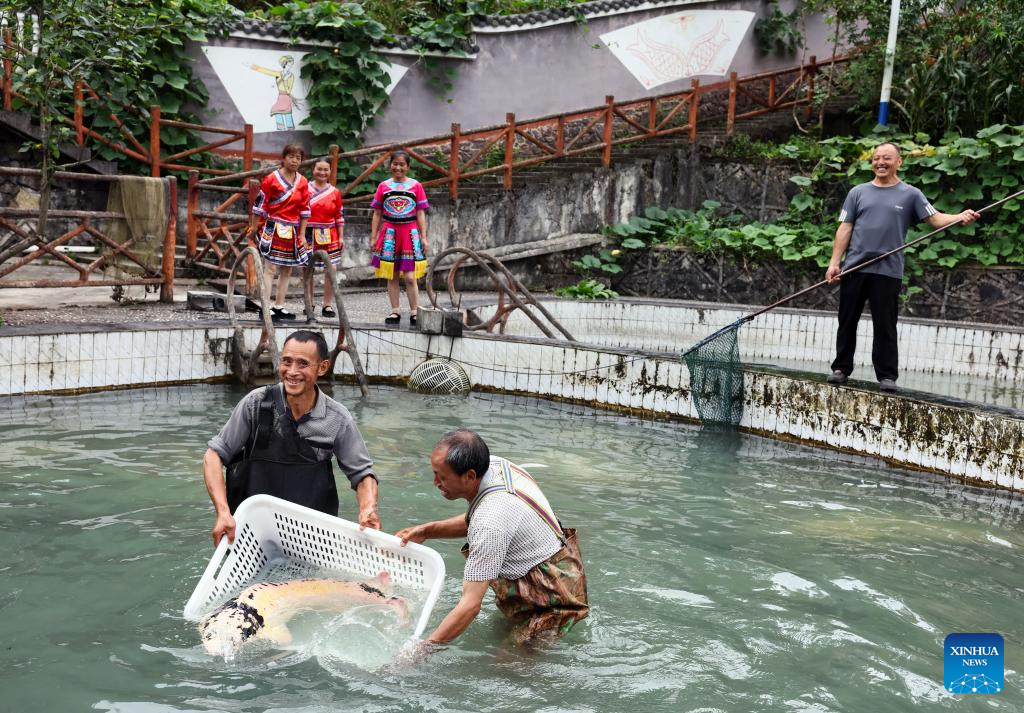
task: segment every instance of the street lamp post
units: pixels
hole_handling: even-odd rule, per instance
[[[900,0],[891,0],[891,8],[889,29],[886,50],[878,117],[878,125],[886,126],[888,122],[889,107],[897,37],[900,11]]]

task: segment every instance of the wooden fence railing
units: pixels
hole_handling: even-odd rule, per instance
[[[144,109],[112,99],[109,93],[103,94],[121,107],[125,115],[134,115],[138,122],[149,126],[147,139],[141,140],[135,136],[118,113],[108,113],[118,138],[112,138],[86,124],[86,108],[91,103],[99,104],[103,101],[99,93],[82,78],[68,77],[74,88],[73,108],[70,117],[53,106],[53,121],[73,128],[77,146],[85,146],[88,140],[102,145],[116,152],[149,166],[151,176],[158,177],[169,171],[185,171],[194,170],[211,175],[232,175],[233,171],[204,166],[186,165],[179,162],[184,158],[213,153],[223,156],[237,156],[242,159],[243,171],[251,170],[253,159],[253,127],[249,123],[238,129],[190,123],[162,117],[161,108],[157,105]],[[4,55],[0,91],[3,109],[8,112],[14,109],[15,99],[25,108],[35,108],[35,102],[17,89],[16,72],[19,68],[27,71],[24,60],[31,52],[14,41],[12,31],[6,30],[3,35]],[[170,127],[209,134],[221,135],[225,137],[186,150],[164,155],[161,141],[162,129]]]
[[[174,259],[175,253],[177,189],[176,178],[165,177],[168,215],[166,231],[162,234],[159,265],[148,263],[133,249],[138,240],[130,236],[120,242],[110,235],[110,221],[126,221],[126,215],[118,212],[75,210],[48,210],[49,222],[72,226],[53,238],[38,234],[29,224],[38,222],[40,214],[39,208],[0,207],[0,288],[80,287],[145,285],[160,287],[160,301],[173,302]],[[46,258],[75,274],[74,279],[46,278],[8,279],[9,275],[42,259]],[[51,177],[58,185],[65,182],[110,183],[118,181],[121,177],[56,171]],[[0,176],[23,176],[39,181],[42,172],[32,169],[0,167]],[[95,257],[86,263],[73,260],[65,251],[74,242],[74,247],[92,249]],[[122,276],[106,278],[104,271],[114,266],[115,261],[141,275],[137,277]]]
[[[743,77],[732,72],[728,80],[703,86],[695,79],[687,90],[620,102],[609,95],[601,106],[524,120],[509,112],[503,124],[466,131],[456,122],[448,134],[407,142],[400,147],[408,153],[426,187],[446,186],[451,200],[458,200],[462,182],[494,174],[506,189],[512,188],[515,172],[549,161],[587,155],[599,157],[601,166],[610,166],[614,147],[672,135],[683,135],[695,143],[701,126],[721,120],[730,135],[738,123],[769,113],[802,106],[810,114],[820,85],[835,81],[834,68],[848,62],[850,57],[834,57],[822,64],[813,57],[805,64]],[[85,125],[87,103],[100,101],[99,93],[82,79],[74,79],[74,115],[57,115],[56,120],[73,128],[78,145],[93,141],[149,166],[151,176],[161,176],[167,171],[188,171],[186,254],[194,264],[226,275],[247,243],[245,234],[250,207],[257,191],[252,179],[258,179],[274,168],[251,170],[254,158],[252,125],[237,129],[203,125],[163,118],[157,105],[145,110],[123,104],[124,111],[136,115],[137,123],[149,123],[148,142],[137,139],[116,113],[109,116],[120,135],[115,140]],[[347,205],[369,201],[377,169],[385,168],[397,145],[378,145],[340,154],[336,147],[331,150],[332,180],[336,178],[339,160],[358,166],[359,174],[341,189]],[[17,91],[17,58],[26,54],[7,31],[4,35],[5,48],[1,89],[4,109],[12,108],[14,98],[27,105],[30,100]],[[200,146],[164,156],[161,145],[161,128],[170,127],[224,136]],[[183,164],[183,159],[212,154],[242,157],[242,172]],[[212,211],[201,207],[213,203]]]
[[[733,132],[737,123],[768,113],[803,106],[809,114],[821,84],[836,81],[832,69],[849,61],[849,57],[835,57],[821,64],[814,57],[806,64],[740,78],[733,72],[728,80],[704,86],[694,79],[688,90],[621,102],[608,95],[603,105],[577,111],[523,120],[510,113],[503,124],[464,132],[457,122],[450,133],[394,145],[377,145],[339,154],[334,146],[329,157],[334,182],[339,161],[355,162],[362,171],[342,188],[346,206],[370,201],[375,171],[387,166],[392,153],[401,147],[420,168],[425,187],[447,186],[450,200],[458,200],[461,182],[488,175],[500,176],[503,187],[511,189],[515,171],[553,160],[589,154],[600,157],[601,166],[610,166],[614,147],[672,135],[684,135],[692,142],[696,141],[701,125],[724,120],[727,133]],[[255,180],[272,171],[274,167],[201,179],[196,171],[189,176],[188,193],[187,255],[195,264],[225,275],[246,243],[249,208],[257,192]],[[202,194],[230,195],[213,210],[200,209]],[[240,200],[248,195],[248,205]],[[317,158],[303,163],[310,166]]]

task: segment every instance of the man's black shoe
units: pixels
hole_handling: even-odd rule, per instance
[[[879,379],[879,387],[881,391],[889,393],[896,393],[898,389],[896,382],[892,379]]]
[[[834,370],[827,378],[828,384],[841,385],[845,384],[848,380],[848,376],[840,370]]]

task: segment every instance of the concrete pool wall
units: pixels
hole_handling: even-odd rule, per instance
[[[759,435],[881,458],[893,464],[934,472],[1007,490],[1024,491],[1024,414],[1018,411],[956,402],[913,393],[889,395],[868,388],[827,386],[821,376],[773,369],[746,367],[744,383],[745,407],[740,429]],[[463,365],[476,388],[554,398],[629,411],[649,417],[696,420],[687,369],[676,357],[649,351],[560,342],[531,338],[472,334],[458,339],[360,325],[353,335],[368,376],[378,380],[402,380],[427,356],[449,356]],[[220,323],[188,328],[155,324],[124,325],[117,331],[83,331],[79,333],[53,333],[53,327],[9,328],[0,338],[0,394],[48,393],[229,379],[231,327]],[[350,365],[344,356],[338,360],[337,374],[352,374]],[[246,332],[247,345],[255,345],[260,333],[255,327]],[[277,330],[279,343],[296,326]],[[330,343],[337,331],[323,330]]]
[[[678,352],[755,310],[748,306],[642,299],[622,299],[611,301],[543,301],[546,308],[581,342],[594,345]],[[899,326],[900,369],[911,372],[968,376],[1009,381],[1024,381],[1024,328],[999,325],[963,323],[917,318],[901,318]],[[745,363],[817,362],[828,366],[835,354],[836,315],[832,312],[778,308],[743,325],[739,332],[740,357]],[[858,350],[854,363],[861,374],[871,374],[870,346],[873,332],[870,316],[866,311],[858,327]],[[541,337],[543,333],[519,311],[511,313],[506,329],[506,334]],[[485,320],[493,314],[492,306],[475,310]]]

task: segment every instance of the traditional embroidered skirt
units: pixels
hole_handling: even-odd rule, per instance
[[[491,582],[498,608],[512,624],[512,637],[518,645],[537,643],[562,636],[589,613],[586,579],[575,529],[563,528],[566,544],[563,548],[518,579],[510,580],[501,577]],[[461,550],[468,557],[468,544]]]
[[[343,249],[340,243],[338,231],[336,227],[325,228],[315,227],[307,227],[306,236],[307,240],[307,244],[311,245],[313,251],[319,250],[323,250],[327,252],[332,263],[336,266],[341,263],[342,253]],[[317,261],[317,265],[321,264]]]
[[[427,273],[427,261],[424,254],[417,225],[413,222],[393,224],[385,221],[375,244],[372,255],[371,264],[375,269],[375,276],[389,280],[395,278],[399,272],[412,272],[417,280]]]
[[[259,235],[259,250],[268,261],[283,266],[293,266],[304,265],[308,262],[309,250],[304,241],[298,239],[298,227],[268,218],[261,229]]]

